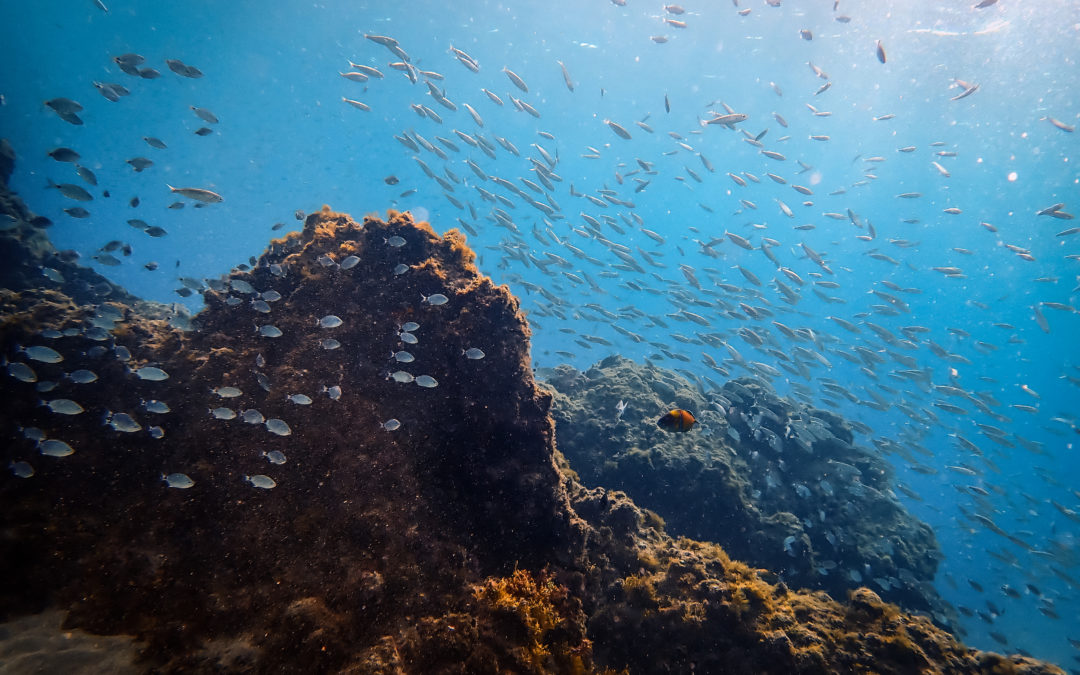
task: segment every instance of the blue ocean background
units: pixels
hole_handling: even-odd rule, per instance
[[[980,10],[965,2],[782,2],[687,1],[682,16],[646,2],[441,3],[149,2],[106,0],[107,14],[89,0],[24,3],[0,1],[1,132],[19,154],[12,185],[32,209],[56,222],[48,233],[57,248],[77,250],[86,264],[145,299],[199,308],[201,298],[177,296],[178,277],[215,278],[263,251],[269,240],[301,227],[293,212],[329,206],[354,215],[406,209],[441,232],[469,223],[481,270],[512,289],[531,318],[535,367],[568,363],[583,369],[612,352],[723,381],[701,358],[730,359],[729,350],[670,337],[716,332],[748,360],[778,366],[776,357],[741,340],[734,331],[747,325],[774,336],[784,352],[793,345],[770,325],[771,319],[822,333],[831,368],[816,367],[807,385],[820,403],[820,378],[832,378],[865,402],[869,391],[934,412],[938,421],[914,421],[894,407],[881,412],[836,396],[830,407],[874,430],[856,439],[869,447],[873,438],[921,442],[920,472],[899,455],[889,455],[899,480],[922,499],[899,495],[907,508],[934,527],[944,554],[936,586],[951,603],[994,614],[994,622],[961,616],[971,646],[1005,651],[990,631],[1006,636],[1009,647],[1067,666],[1074,665],[1080,608],[1080,501],[1076,428],[1080,406],[1080,315],[1043,306],[1049,333],[1036,322],[1033,306],[1046,302],[1077,306],[1080,235],[1055,236],[1074,224],[1035,212],[1062,201],[1064,213],[1080,210],[1080,139],[1048,122],[1080,123],[1080,5],[1069,1],[999,2]],[[699,246],[730,231],[760,247],[763,236],[779,241],[773,253],[808,282],[793,313],[750,322],[698,307],[711,323],[706,328],[677,317],[672,290],[697,294],[678,267],[689,265],[706,289],[718,281],[758,291],[776,312],[787,307],[769,281],[782,276],[762,252],[720,242],[712,259]],[[924,336],[964,360],[941,359],[925,347],[906,352],[940,384],[993,393],[1008,421],[993,420],[969,405],[889,375],[904,367],[889,358],[872,331],[849,332],[828,317],[881,324],[902,338],[901,326],[924,326]],[[534,142],[559,159],[553,196],[566,219],[553,219],[475,175],[462,161],[470,157],[491,176],[529,179]],[[583,213],[594,216],[636,213],[663,245],[621,221],[603,236],[631,248],[647,273],[625,272],[603,244],[580,234]],[[393,35],[416,67],[446,76],[436,84],[459,109],[452,113],[387,63],[398,59],[363,34]],[[89,204],[67,200],[46,182],[82,184],[72,167],[45,154],[57,145],[75,148],[100,181]],[[737,125],[787,160],[765,158],[739,131],[702,123],[723,102],[749,118]],[[413,152],[393,138],[407,131],[448,138],[461,149],[444,162],[428,151]],[[509,257],[508,252],[557,253],[599,288]],[[175,210],[167,185],[214,189],[225,202]],[[440,173],[445,165],[460,179],[453,196],[479,213],[455,207],[412,159],[415,154]],[[831,352],[864,344],[885,357],[873,377]],[[832,303],[811,293],[813,265],[801,243],[824,256],[839,288],[819,287]],[[452,129],[513,142],[520,158],[498,146],[495,160],[461,142]],[[121,73],[111,57],[140,53],[163,77],[144,81]],[[59,96],[85,105],[83,126],[68,125],[42,103]],[[132,244],[121,266],[101,266],[90,257],[112,239]],[[611,189],[635,207],[599,206],[570,193],[570,184],[579,194]],[[882,317],[873,289],[903,297],[911,313]],[[379,68],[386,77],[358,84],[342,77],[350,61]],[[821,215],[849,210],[876,229],[875,240],[858,239],[869,230]],[[132,94],[111,103],[91,82],[123,83]],[[179,78],[164,61],[177,58],[204,71],[201,79]],[[1028,545],[1020,547],[969,518],[979,512]],[[616,323],[646,340],[638,343],[617,332],[589,303],[623,316]],[[481,201],[475,183],[517,202],[514,209]],[[979,423],[1003,428],[1013,447],[996,444],[980,433]],[[607,266],[577,258],[546,234],[548,229]],[[654,165],[648,186],[635,193],[637,158]],[[499,226],[489,215],[493,206],[509,211],[521,234]],[[135,217],[168,230],[155,239],[126,224]],[[668,328],[625,317],[627,306],[664,319]],[[417,116],[409,104],[425,104],[443,117],[443,124]],[[481,67],[470,73],[449,50],[465,50]],[[935,399],[967,407],[968,416],[932,408]],[[211,109],[221,122],[207,126],[189,106]],[[987,462],[956,443],[956,432],[976,443]],[[124,161],[140,155],[155,163],[138,174]],[[563,299],[559,318],[535,285]],[[535,107],[540,119],[513,108],[511,94]],[[980,87],[960,101],[954,77]],[[503,66],[528,82],[528,94],[514,88]],[[808,63],[826,72],[833,87],[815,96],[823,83]],[[84,205],[92,216],[76,220],[62,210]],[[786,372],[772,382],[783,394],[793,391]],[[616,137],[604,120],[618,122],[633,138]],[[461,104],[471,104],[485,121],[481,130]],[[759,176],[740,188],[726,173]],[[651,267],[635,252],[639,246],[665,267]],[[932,269],[953,265],[964,272],[954,279]],[[764,285],[751,285],[736,266],[752,271]],[[148,147],[143,136],[160,137],[168,149]],[[558,62],[564,62],[576,88],[568,90]],[[345,104],[343,97],[365,102],[370,113]],[[884,64],[874,54],[879,40],[888,54]],[[769,171],[788,179],[786,186],[764,177]],[[748,373],[729,361],[732,377]],[[504,99],[498,107],[480,88]],[[911,292],[890,291],[885,280]]]

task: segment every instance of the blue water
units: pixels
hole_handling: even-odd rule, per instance
[[[270,238],[301,227],[293,212],[330,206],[354,215],[406,208],[442,232],[468,221],[483,272],[510,285],[532,317],[536,366],[569,362],[583,368],[612,352],[640,360],[669,350],[688,359],[659,362],[723,382],[701,359],[729,360],[729,350],[680,342],[672,334],[716,333],[748,360],[777,366],[777,356],[748,345],[733,332],[749,325],[786,353],[793,345],[770,322],[816,330],[830,367],[812,366],[815,396],[822,376],[842,383],[864,401],[868,391],[937,415],[916,423],[895,408],[881,412],[840,399],[837,410],[889,439],[919,438],[929,454],[914,456],[937,474],[916,473],[900,455],[890,455],[899,479],[923,498],[901,500],[935,528],[945,555],[937,584],[947,600],[974,610],[1004,609],[991,626],[976,617],[961,620],[972,646],[1002,650],[989,631],[1006,635],[1010,646],[1067,666],[1074,661],[1080,573],[1079,526],[1050,503],[1080,512],[1076,480],[1080,316],[1044,307],[1051,332],[1040,330],[1031,307],[1043,301],[1076,306],[1080,235],[1054,236],[1075,223],[1034,213],[1062,201],[1066,212],[1080,211],[1080,136],[1053,127],[1047,116],[1076,127],[1079,121],[1080,5],[1067,1],[1002,2],[978,11],[970,3],[894,2],[786,2],[779,8],[742,0],[745,17],[728,1],[686,2],[684,16],[668,15],[659,3],[469,3],[109,2],[106,14],[90,0],[31,3],[2,0],[0,131],[19,153],[12,185],[35,211],[57,222],[49,233],[57,248],[76,250],[103,274],[148,299],[199,306],[199,297],[179,298],[177,276],[212,278],[260,253]],[[472,158],[490,175],[528,179],[533,142],[559,158],[554,197],[566,219],[551,220],[550,230],[605,266],[579,259],[547,233],[542,213],[507,191],[477,179],[462,160]],[[993,394],[1009,421],[992,420],[964,399],[940,395],[894,375],[901,367],[884,349],[914,357],[933,383]],[[437,84],[459,108],[453,113],[386,64],[397,57],[362,34],[393,35],[417,67],[445,75]],[[733,319],[714,307],[686,306],[712,324],[706,328],[680,318],[672,290],[771,308],[777,315],[763,320]],[[45,155],[57,145],[75,148],[100,180],[93,203],[76,203],[45,187],[48,181],[81,183],[73,168]],[[759,251],[719,242],[720,259],[703,256],[697,243],[727,232],[780,242],[772,253],[808,283],[799,290]],[[601,277],[620,261],[584,230],[581,214],[614,216],[624,235],[603,224],[603,237],[630,247],[647,274],[619,271],[617,278]],[[507,258],[503,245],[562,256],[603,290]],[[569,191],[612,189],[666,242],[660,245],[617,216],[632,210],[612,204],[602,209]],[[462,150],[445,163],[429,151],[409,151],[392,137],[409,130],[450,139]],[[768,159],[738,131],[699,123],[724,102],[749,118],[737,126],[787,160]],[[225,196],[224,203],[174,210],[166,185],[209,188]],[[668,329],[625,315],[617,323],[647,340],[636,344],[613,329],[588,303],[616,312],[631,306],[666,321]],[[902,338],[901,326],[925,326],[917,350],[885,345],[862,323],[868,319]],[[462,178],[453,195],[479,213],[456,209],[411,158]],[[839,288],[818,287],[837,301],[826,303],[810,292],[819,268],[802,253],[803,242],[825,258]],[[110,57],[139,52],[163,77],[145,81],[121,73]],[[89,258],[110,240],[130,241],[134,253],[118,267],[102,267]],[[81,102],[85,126],[71,126],[41,103],[61,95]],[[835,353],[861,344],[886,357],[869,375]],[[483,134],[498,148],[496,161],[459,140],[452,129]],[[379,68],[387,77],[362,84],[345,80],[349,60]],[[881,316],[873,289],[901,297],[911,313]],[[963,515],[978,511],[1030,545],[1019,547]],[[132,94],[111,103],[94,90],[92,80],[124,84]],[[821,215],[849,210],[876,229],[876,240],[858,239],[869,230]],[[167,70],[165,58],[177,58],[204,71],[201,79],[184,79]],[[204,124],[188,106],[208,107],[221,119],[206,138],[192,133]],[[771,282],[776,277],[801,293],[792,315]],[[980,434],[976,422],[1003,428],[1014,447],[1002,447]],[[131,217],[166,228],[168,236],[156,240],[126,225]],[[492,205],[509,212],[520,230],[517,236],[490,219]],[[559,319],[531,284],[541,285],[564,301]],[[1034,584],[1062,619],[1045,616],[1025,583]],[[475,184],[514,201],[516,208],[481,200]],[[481,64],[473,74],[448,52],[453,44]],[[976,443],[993,467],[954,442],[954,432]],[[710,296],[689,287],[678,265],[690,266]],[[522,76],[531,91],[520,93],[500,70],[505,66]],[[748,288],[765,300],[720,291],[714,281]],[[958,416],[931,406],[935,399],[963,406],[972,414]],[[750,172],[762,182],[738,187],[726,173]],[[427,104],[445,123],[416,116],[409,104]],[[968,361],[942,359],[927,349],[927,339]],[[537,108],[540,120],[513,108],[510,94]],[[124,160],[149,157],[155,165],[137,174]],[[604,338],[615,346],[575,344],[581,333]],[[959,101],[953,78],[980,86]],[[815,96],[823,83],[807,62],[827,72],[832,88]],[[856,335],[827,318],[830,314],[862,326]],[[91,218],[71,219],[62,208],[88,207]],[[469,102],[485,120],[480,130],[461,104]],[[604,123],[610,118],[633,136],[621,140]],[[961,267],[963,278],[948,278],[931,267]],[[517,158],[494,142],[504,136],[521,151]],[[567,90],[557,60],[569,69],[576,91]],[[141,137],[161,137],[168,149],[151,149]],[[631,176],[641,158],[657,173]],[[987,498],[957,490],[971,484],[989,491]],[[761,278],[761,288],[748,283],[736,265]],[[370,113],[342,103],[342,96],[365,102]],[[484,86],[505,100],[498,107],[480,91]],[[1024,594],[1016,600],[999,591],[1005,583]],[[979,471],[975,477],[945,467],[959,464]],[[874,56],[877,39],[886,49],[886,64]],[[665,267],[646,265],[637,246]],[[663,24],[664,17],[685,21],[686,29]],[[773,385],[791,392],[785,373]],[[1025,261],[1007,244],[1030,251]],[[652,181],[640,193],[634,177]],[[1035,414],[1008,406],[1035,405]],[[667,134],[677,132],[693,153]],[[729,361],[732,376],[747,374]]]

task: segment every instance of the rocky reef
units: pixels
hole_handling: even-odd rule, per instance
[[[620,357],[610,357],[583,373],[565,365],[545,374],[556,393],[554,409],[559,447],[586,484],[625,490],[637,504],[659,513],[673,534],[720,543],[731,557],[773,571],[790,586],[822,589],[839,598],[864,585],[905,608],[929,613],[940,625],[950,626],[953,614],[931,585],[941,555],[932,530],[905,510],[891,491],[892,468],[875,452],[855,445],[851,428],[836,414],[777,396],[768,384],[751,378],[732,379],[716,391],[707,392],[680,375],[651,365],[639,365]],[[656,427],[655,420],[662,412],[677,407],[694,411],[703,425],[689,434],[671,434]],[[618,401],[629,402],[623,414],[616,414]]]
[[[865,589],[840,603],[823,594],[792,591],[774,576],[731,560],[719,546],[666,535],[660,519],[617,491],[584,487],[556,449],[550,394],[535,384],[530,368],[528,327],[511,293],[480,274],[462,237],[454,231],[442,236],[403,213],[357,221],[325,208],[307,218],[303,231],[273,242],[252,268],[212,282],[194,331],[184,332],[126,302],[81,302],[64,283],[48,291],[12,289],[0,305],[0,350],[13,363],[0,381],[5,408],[0,424],[4,462],[22,462],[0,480],[0,617],[7,619],[45,610],[67,610],[65,628],[138,639],[138,668],[147,671],[438,673],[735,672],[1061,672],[1044,663],[969,650],[923,617],[909,616]]]
[[[774,575],[732,560],[719,545],[666,535],[656,514],[638,507],[624,493],[597,488],[588,490],[572,479],[571,502],[575,512],[588,522],[585,554],[587,630],[597,662],[625,667],[629,672],[820,673],[1062,673],[1057,667],[1018,656],[1009,657],[968,649],[926,618],[905,613],[867,588],[859,588],[841,604],[822,592],[792,591]]]
[[[185,333],[116,306],[108,342],[95,341],[88,319],[102,313],[67,301],[5,306],[4,353],[18,359],[16,345],[45,346],[64,356],[59,364],[31,361],[38,383],[4,378],[4,398],[11,401],[0,432],[9,440],[5,459],[32,463],[34,477],[5,479],[3,523],[19,544],[4,552],[6,612],[34,609],[50,595],[71,611],[68,622],[99,633],[131,633],[148,639],[148,656],[184,668],[206,658],[279,662],[326,664],[386,659],[384,635],[406,641],[390,650],[413,665],[429,666],[426,643],[454,637],[465,606],[478,602],[468,589],[492,575],[510,575],[521,560],[534,570],[569,559],[576,531],[553,459],[553,424],[546,414],[549,398],[534,387],[528,365],[528,330],[511,295],[478,274],[459,236],[440,237],[403,215],[360,223],[326,210],[309,217],[303,232],[273,243],[254,270],[236,273],[208,293],[197,331]],[[76,401],[84,412],[68,416],[39,404],[36,387],[46,381],[55,383],[44,399]],[[387,377],[398,365],[433,378],[437,386],[425,387]],[[63,441],[76,452],[64,457],[41,456],[41,437]],[[263,297],[280,297],[267,314],[251,302],[255,287]],[[161,478],[181,472],[195,484],[171,490]],[[415,321],[416,345],[401,345],[400,326]],[[416,356],[410,365],[387,358],[405,346]],[[63,374],[89,370],[98,380],[82,384]],[[246,629],[222,642],[220,629],[240,622]],[[485,359],[467,359],[462,353],[473,346],[485,350]],[[169,412],[153,412],[147,401],[165,403]],[[60,330],[60,337],[41,338],[44,329]],[[56,579],[79,580],[57,588]]]

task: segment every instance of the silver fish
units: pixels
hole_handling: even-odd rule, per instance
[[[260,474],[256,475],[245,475],[243,479],[247,481],[254,487],[262,489],[273,489],[277,484],[275,480],[268,476]]]
[[[162,474],[161,479],[169,488],[184,489],[188,489],[194,486],[195,482],[186,474],[182,473],[171,473],[167,475]]]
[[[177,188],[167,184],[167,186],[171,192],[204,203],[218,203],[223,201],[223,197],[212,191],[200,188]]]

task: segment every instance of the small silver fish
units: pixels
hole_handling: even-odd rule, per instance
[[[414,376],[407,372],[399,370],[391,374],[389,378],[399,383],[411,383],[415,380]]]
[[[126,163],[132,166],[135,172],[140,172],[153,165],[153,161],[144,157],[137,157],[126,160]]]
[[[55,457],[65,457],[74,453],[74,449],[70,445],[63,441],[52,439],[42,440],[38,445],[39,450],[43,455]]]
[[[505,67],[502,70],[516,87],[526,93],[530,92],[527,85],[522,78],[512,71]]]
[[[169,374],[160,368],[148,366],[144,366],[133,371],[140,379],[150,381],[162,381],[169,378]]]
[[[438,386],[438,383],[436,379],[428,375],[421,375],[415,379],[415,383],[420,386],[426,388],[433,388]]]
[[[429,296],[425,296],[421,295],[422,299],[422,303],[434,306],[445,305],[448,301],[447,296],[437,293]]]
[[[41,274],[53,282],[61,284],[65,282],[63,275],[56,269],[48,267],[41,267]],[[64,209],[65,212],[70,212],[74,209]]]
[[[482,359],[486,356],[484,352],[478,348],[473,347],[463,351],[462,354],[467,358],[471,360],[478,360]]]
[[[165,414],[170,412],[171,410],[167,403],[157,400],[152,399],[147,401],[142,401],[143,408],[148,412],[158,414]]]
[[[251,476],[245,475],[244,479],[250,483],[254,487],[262,489],[273,489],[277,484],[275,480],[268,476],[260,474]]]
[[[209,410],[210,414],[217,419],[226,420],[236,419],[237,415],[235,411],[226,407],[219,407]]]
[[[252,294],[256,293],[255,288],[248,282],[242,279],[231,279],[230,284],[231,288],[236,291],[243,294]]]
[[[574,84],[569,73],[567,68],[562,61],[557,61],[561,69],[565,84],[569,91],[574,92]],[[670,107],[668,111],[670,112]]]
[[[162,473],[161,480],[164,481],[169,488],[184,489],[188,489],[194,486],[195,482],[186,474],[182,473],[171,473],[167,475]]]
[[[289,436],[292,432],[288,424],[283,420],[276,418],[271,418],[266,420],[265,425],[268,431],[276,435],[283,436]]]
[[[414,334],[407,332],[402,332],[398,333],[398,337],[403,343],[410,344],[417,344],[418,340]]]
[[[61,354],[51,348],[44,346],[32,346],[27,348],[20,348],[19,352],[23,354],[32,360],[52,364],[61,362],[65,359]]]
[[[262,424],[266,421],[263,415],[258,410],[252,409],[246,409],[241,414],[241,418],[243,422],[250,424]]]
[[[327,315],[316,321],[316,325],[322,328],[335,328],[341,326],[343,323],[342,319],[335,315]]]
[[[397,352],[392,352],[390,358],[402,363],[410,363],[415,361],[415,357],[410,353],[406,351],[399,351]]]
[[[267,459],[271,464],[278,465],[286,464],[287,459],[283,452],[275,450],[267,452],[265,451],[260,455]]]
[[[23,461],[13,461],[8,465],[14,476],[21,478],[31,478],[35,473],[35,471],[30,463]]]
[[[121,97],[129,95],[131,91],[122,85],[115,83],[104,83],[96,81],[92,81],[92,85],[108,100],[112,102],[118,101]]]
[[[628,140],[632,138],[631,134],[622,126],[615,122],[610,120],[604,120],[604,122],[615,134],[621,138]]]
[[[218,203],[223,201],[223,196],[209,190],[198,188],[177,188],[167,184],[167,186],[171,192],[204,203]]]
[[[98,182],[96,176],[90,169],[82,166],[76,166],[76,172],[86,183],[97,186]]]
[[[402,425],[400,421],[394,418],[392,418],[380,424],[381,428],[387,431],[394,431],[400,428]]]
[[[83,106],[74,100],[60,97],[48,100],[44,104],[59,114],[73,114],[83,110]]]
[[[20,362],[9,362],[7,366],[7,371],[9,375],[20,381],[27,383],[32,383],[37,381],[37,374],[27,365]]]
[[[199,118],[208,123],[215,124],[219,122],[218,117],[208,109],[198,107],[194,106],[190,106],[190,108]]]
[[[733,125],[746,120],[748,116],[742,113],[727,113],[725,114],[719,114],[710,119],[703,122],[703,124],[715,124],[727,126],[734,129]]]
[[[347,103],[356,108],[366,112],[371,110],[370,106],[360,101],[354,99],[350,99],[346,97],[342,97],[342,101]],[[344,78],[357,80],[358,77],[363,75],[362,73],[350,72],[348,73],[341,73]],[[364,79],[366,80],[366,75]]]
[[[243,392],[238,387],[226,386],[224,387],[217,387],[211,390],[212,392],[222,398],[233,398],[241,396]]]
[[[60,162],[76,162],[81,158],[78,152],[72,149],[64,147],[58,147],[45,154]]]
[[[58,414],[71,415],[82,414],[86,410],[79,404],[72,400],[64,398],[60,398],[44,402],[43,405],[49,407],[51,411]]]
[[[292,394],[287,396],[287,399],[293,403],[299,405],[309,405],[314,401],[310,397],[304,394]]]
[[[359,64],[349,61],[350,66],[353,70],[362,72],[370,77],[381,79],[384,77],[383,73],[371,66],[363,64]]]
[[[34,427],[27,427],[19,429],[24,438],[36,442],[45,440],[46,436],[44,432],[40,428]]]
[[[130,415],[126,413],[120,412],[114,413],[110,411],[107,415],[105,424],[117,431],[125,433],[133,433],[141,430],[142,426]]]
[[[257,326],[256,330],[261,336],[269,338],[275,338],[280,337],[284,334],[280,329],[275,326],[267,324],[269,325]]]

